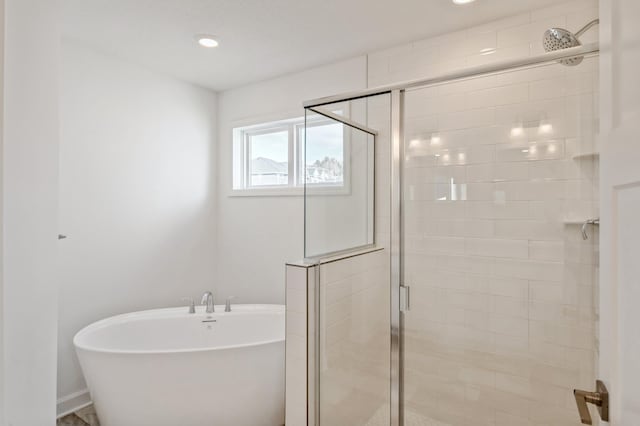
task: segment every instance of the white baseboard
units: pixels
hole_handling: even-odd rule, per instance
[[[57,400],[57,418],[63,417],[89,405],[92,403],[89,391],[88,389],[84,389],[61,398]]]

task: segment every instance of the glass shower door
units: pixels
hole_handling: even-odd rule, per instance
[[[411,287],[411,308],[403,314],[403,400],[405,425],[507,426],[526,425],[578,425],[579,421],[572,392],[574,388],[592,388],[597,351],[597,227],[589,226],[586,241],[581,234],[581,223],[597,218],[598,173],[595,137],[598,121],[595,95],[597,91],[597,59],[591,57],[575,68],[556,64],[407,91],[403,177],[403,242],[404,284]]]

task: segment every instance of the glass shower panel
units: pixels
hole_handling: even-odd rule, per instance
[[[389,232],[390,176],[390,96],[387,94],[309,109],[306,113],[306,144],[302,156],[306,173],[305,214],[305,255],[317,265],[314,269],[314,290],[312,300],[314,331],[309,347],[311,368],[309,396],[312,402],[310,424],[317,426],[368,426],[389,424],[391,393],[391,357]],[[333,174],[317,171],[328,164],[340,165]]]
[[[411,286],[411,310],[404,313],[404,425],[579,425],[572,390],[593,387],[597,350],[597,227],[590,227],[587,241],[580,235],[583,221],[598,218],[597,115],[597,58],[587,59],[577,68],[556,64],[408,91],[406,95],[403,231],[404,284]]]
[[[305,196],[305,257],[309,258],[372,245],[374,241],[374,183],[375,135],[349,125],[366,113],[366,102],[356,101],[306,110],[305,140],[300,153],[300,175],[304,176]]]

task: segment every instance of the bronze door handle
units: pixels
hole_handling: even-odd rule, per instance
[[[596,383],[596,392],[591,392],[580,390],[574,390],[574,395],[582,423],[585,424],[592,425],[592,419],[587,404],[594,404],[598,409],[601,419],[605,421],[609,421],[609,395],[606,387],[602,381],[598,380]]]

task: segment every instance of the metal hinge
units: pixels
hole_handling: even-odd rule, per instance
[[[411,308],[410,303],[410,288],[409,286],[401,285],[400,288],[400,309],[402,312],[406,312],[410,311]]]

